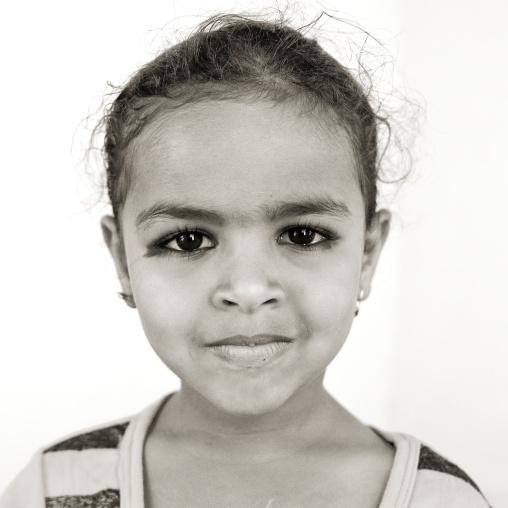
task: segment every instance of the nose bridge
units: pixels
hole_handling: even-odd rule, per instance
[[[262,308],[279,306],[285,299],[284,292],[278,274],[274,252],[268,247],[251,242],[245,241],[232,246],[222,261],[222,268],[213,296],[213,305],[223,310],[238,310],[248,313],[256,312]]]

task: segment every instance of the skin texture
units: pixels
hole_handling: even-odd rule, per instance
[[[363,446],[381,453],[379,480],[381,490],[391,456],[379,439],[328,396],[322,386],[323,374],[348,337],[360,292],[367,298],[378,258],[389,228],[390,213],[381,209],[366,232],[363,200],[356,175],[356,168],[347,135],[339,129],[327,132],[313,118],[300,116],[294,107],[222,101],[186,106],[170,114],[164,112],[133,141],[129,155],[132,184],[121,213],[122,239],[111,216],[101,220],[104,236],[115,262],[123,292],[132,295],[149,342],[164,363],[181,378],[182,388],[162,410],[146,443],[146,457],[155,457],[146,474],[156,483],[164,484],[164,455],[153,452],[187,442],[201,461],[221,455],[223,464],[237,464],[241,457],[248,457],[247,463],[270,463],[308,445],[330,441],[333,450],[349,450],[344,460]],[[281,335],[291,340],[282,353],[260,365],[244,365],[221,358],[207,344],[235,335],[251,336],[268,334]],[[308,204],[322,201],[340,203],[340,213],[304,213],[302,208],[284,216],[274,216],[284,203]],[[214,211],[216,217],[197,217],[186,212],[177,218],[160,213],[147,219],[149,209],[162,203]],[[198,230],[204,237],[198,251],[181,253],[175,236],[186,230]],[[297,228],[313,235],[312,245],[295,244],[290,235]],[[195,466],[186,462],[184,466],[196,472]],[[147,220],[136,225],[142,215]],[[371,496],[377,502],[378,491]]]

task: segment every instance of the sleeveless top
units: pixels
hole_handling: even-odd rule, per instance
[[[14,480],[0,498],[0,508],[143,508],[143,447],[146,434],[156,414],[168,395],[135,416],[75,434],[38,451],[26,467]],[[386,432],[373,429],[395,447],[395,456],[388,482],[379,508],[489,508],[488,504],[475,483],[459,468],[408,434]]]

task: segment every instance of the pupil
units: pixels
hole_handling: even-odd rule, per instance
[[[315,233],[313,230],[306,228],[296,228],[289,231],[289,236],[292,242],[296,244],[304,245],[309,244],[313,241],[315,237]]]
[[[201,246],[203,239],[203,235],[199,233],[186,233],[181,235],[176,238],[177,245],[183,250],[187,251],[191,251],[197,249]]]

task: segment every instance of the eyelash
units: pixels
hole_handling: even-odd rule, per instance
[[[215,247],[216,243],[208,233],[197,228],[184,227],[184,228],[176,230],[169,234],[165,235],[151,244],[148,248],[147,257],[150,257],[155,255],[176,256],[180,256],[190,258],[200,254]],[[166,247],[167,244],[178,237],[185,234],[189,234],[192,233],[198,233],[209,239],[214,243],[214,247],[200,248],[193,251],[176,250]]]
[[[277,236],[277,241],[279,241],[283,235],[294,229],[308,229],[322,236],[324,238],[312,244],[304,245],[300,245],[292,243],[283,243],[283,245],[287,245],[298,250],[310,251],[314,251],[325,248],[326,249],[331,247],[334,241],[338,240],[338,235],[333,233],[327,229],[317,224],[312,225],[307,223],[303,223],[297,222],[286,228]]]
[[[197,228],[184,227],[162,237],[151,244],[148,248],[147,257],[158,255],[187,257],[188,258],[194,257],[214,248],[217,244],[213,239],[210,234]],[[313,225],[297,222],[285,228],[277,235],[276,240],[278,244],[290,246],[292,248],[303,251],[315,251],[319,249],[329,249],[335,241],[339,239],[338,235],[324,228],[317,224]],[[213,243],[213,247],[199,248],[193,251],[178,250],[166,247],[168,243],[182,235],[192,233],[198,233],[209,239]],[[312,244],[302,245],[286,242],[280,243],[281,238],[287,233],[295,229],[308,229],[322,236],[322,239]]]

